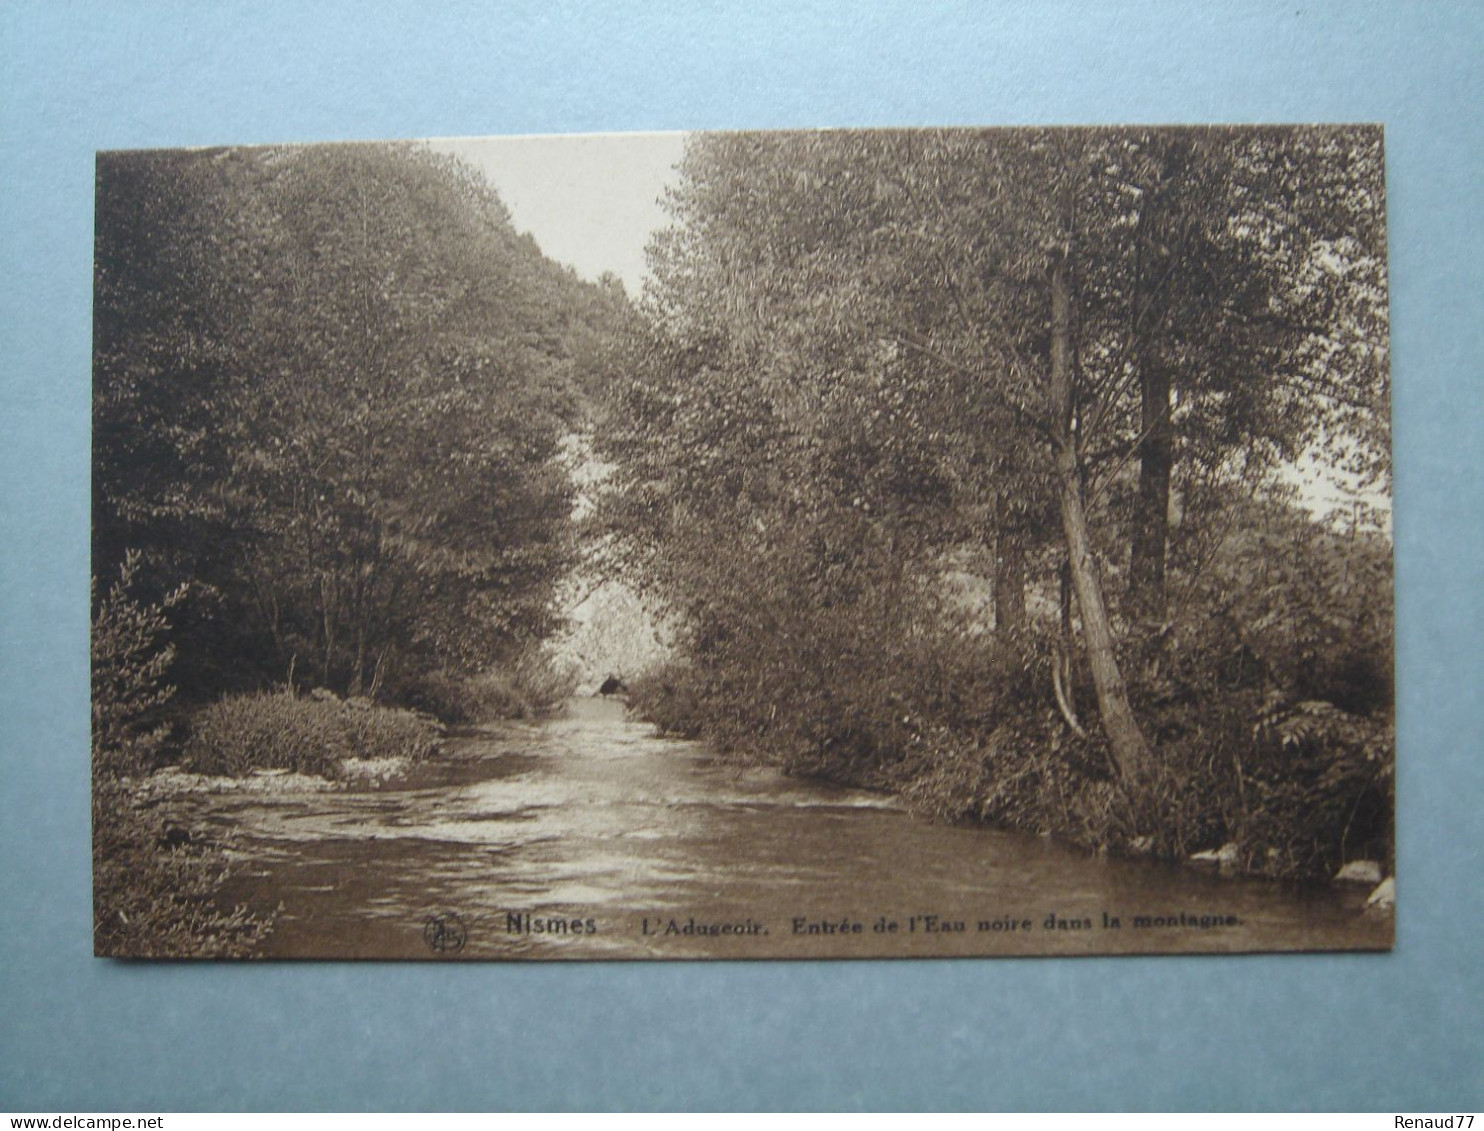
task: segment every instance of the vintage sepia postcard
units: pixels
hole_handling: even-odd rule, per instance
[[[358,959],[730,959],[1048,955],[1389,949],[1394,928],[1391,462],[1384,164],[1379,126],[944,129],[588,136],[110,152],[97,156],[93,388],[92,737],[95,953],[106,956]]]

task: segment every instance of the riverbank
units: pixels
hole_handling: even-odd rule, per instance
[[[940,688],[882,691],[867,686],[836,685],[821,692],[795,684],[773,690],[808,702],[812,711],[755,701],[676,663],[634,682],[633,710],[665,733],[708,740],[737,765],[770,765],[788,773],[892,792],[920,816],[951,823],[968,822],[1048,837],[1088,851],[1208,866],[1221,874],[1328,882],[1359,863],[1388,876],[1394,871],[1391,827],[1394,731],[1390,721],[1347,714],[1331,704],[1264,702],[1256,691],[1211,704],[1150,703],[1145,714],[1160,741],[1154,763],[1136,782],[1119,779],[1099,731],[1073,736],[1053,710],[1040,708],[1031,681],[1010,670],[1000,691],[983,692],[992,709],[981,714],[941,702],[953,693]],[[989,662],[970,667],[981,684],[996,674]]]
[[[221,896],[235,869],[234,831],[190,818],[194,799],[210,797],[305,797],[347,789],[374,789],[401,778],[435,751],[443,728],[427,716],[321,691],[300,695],[284,691],[226,697],[186,717],[187,737],[175,744],[164,731],[153,753],[176,752],[179,762],[150,771],[140,758],[132,761],[95,754],[93,789],[94,943],[96,954],[132,957],[247,957],[256,954],[275,924],[273,901],[259,898],[237,902]]]
[[[1029,834],[978,821],[929,821],[896,794],[816,778],[727,754],[706,742],[662,736],[615,700],[578,698],[556,719],[496,722],[448,731],[424,758],[343,760],[330,777],[271,768],[218,776],[175,765],[115,785],[128,818],[113,814],[108,829],[134,829],[131,844],[109,855],[100,880],[118,888],[98,906],[116,917],[100,937],[100,954],[167,957],[453,957],[430,951],[422,929],[438,917],[454,915],[469,935],[459,957],[796,957],[1006,954],[1068,954],[1386,948],[1394,920],[1388,907],[1367,908],[1368,885],[1291,885],[1234,871],[1228,855],[1201,869],[1149,856],[1089,852],[1064,837]],[[581,937],[524,929],[537,921],[585,924]]]

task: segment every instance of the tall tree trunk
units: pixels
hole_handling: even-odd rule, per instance
[[[1130,609],[1141,620],[1163,622],[1166,609],[1166,562],[1171,469],[1172,465],[1171,386],[1170,372],[1158,362],[1152,349],[1140,349],[1141,442],[1138,489],[1133,516],[1130,564]]]
[[[336,634],[333,584],[327,575],[322,574],[320,580],[321,610],[324,641],[322,662],[321,687],[331,688],[331,678],[333,670],[336,641]]]
[[[1171,185],[1182,177],[1190,159],[1188,146],[1181,142],[1166,142],[1155,148],[1159,164],[1145,191],[1134,242],[1136,258],[1131,326],[1132,356],[1139,373],[1141,403],[1138,489],[1133,512],[1128,603],[1132,614],[1145,621],[1162,622],[1166,614],[1166,568],[1173,445],[1172,406],[1172,371],[1160,349],[1163,329],[1168,326],[1176,261],[1185,254],[1185,240],[1170,200]]]
[[[1078,456],[1072,428],[1073,386],[1071,343],[1071,298],[1066,255],[1058,252],[1053,259],[1051,274],[1052,307],[1050,392],[1053,423],[1052,434],[1060,510],[1073,588],[1076,593],[1101,722],[1122,780],[1136,780],[1150,763],[1150,752],[1132,710],[1116,657],[1109,619],[1088,530]]]
[[[351,697],[360,697],[363,693],[363,680],[366,655],[366,635],[364,618],[357,624],[356,633],[355,656],[351,681],[346,693]]]
[[[994,543],[995,561],[993,580],[993,594],[996,632],[1015,632],[1024,625],[1026,612],[1025,592],[1026,568],[1024,551],[1018,539],[1008,531],[1008,509],[1003,498],[999,501]]]
[[[1073,657],[1076,653],[1072,611],[1072,585],[1069,565],[1065,560],[1059,570],[1061,625],[1061,640],[1057,647],[1052,666],[1052,684],[1058,707],[1070,729],[1080,738],[1088,737],[1077,714],[1073,681]]]

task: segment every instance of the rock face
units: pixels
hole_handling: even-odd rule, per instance
[[[1395,877],[1388,877],[1377,886],[1367,900],[1366,907],[1371,908],[1392,908],[1395,904]]]
[[[569,612],[570,627],[568,633],[555,644],[553,651],[558,668],[571,668],[577,672],[579,694],[591,694],[599,690],[605,676],[620,673],[632,675],[653,667],[666,657],[668,650],[661,640],[663,632],[637,595],[621,583],[611,580],[599,586]]]
[[[1349,882],[1364,883],[1374,885],[1380,883],[1383,877],[1382,865],[1374,861],[1366,860],[1357,860],[1346,863],[1334,877],[1335,882]]]

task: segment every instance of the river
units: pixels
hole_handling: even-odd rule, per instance
[[[727,765],[700,743],[661,738],[611,702],[576,699],[563,717],[532,723],[502,723],[462,732],[405,777],[334,790],[194,791],[170,800],[177,818],[227,837],[237,868],[222,895],[258,908],[282,906],[264,951],[266,957],[571,959],[939,956],[943,955],[1380,949],[1391,945],[1392,915],[1364,909],[1365,889],[1230,878],[1156,861],[1097,857],[1026,834],[935,824],[912,817],[886,796]]]

